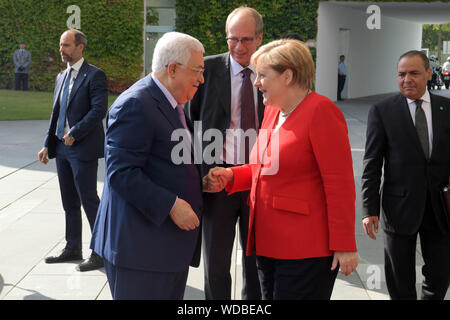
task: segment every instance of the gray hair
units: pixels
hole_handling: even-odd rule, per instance
[[[170,63],[175,62],[185,64],[189,61],[191,54],[191,50],[205,52],[204,48],[200,41],[189,35],[177,32],[168,32],[161,37],[156,44],[153,55],[152,66],[152,72],[161,72],[165,70]]]

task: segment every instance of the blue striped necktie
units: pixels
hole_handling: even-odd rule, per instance
[[[56,136],[61,140],[64,135],[64,130],[66,119],[66,114],[68,101],[67,101],[71,76],[71,71],[72,73],[73,68],[70,68],[64,84],[63,93],[60,106],[60,110],[58,119],[57,124],[56,132]]]

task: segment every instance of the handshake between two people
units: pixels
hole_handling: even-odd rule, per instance
[[[169,215],[173,222],[182,230],[189,231],[196,229],[201,224],[196,214],[189,203],[181,198],[177,198],[175,203]],[[222,191],[228,183],[233,180],[233,173],[231,169],[228,169],[219,167],[211,168],[206,176],[202,179],[203,191],[205,192],[214,193]]]
[[[233,171],[230,168],[216,167],[209,170],[208,174],[204,177],[202,181],[203,187],[204,192],[212,193],[216,193],[222,191],[230,181],[232,181],[234,177]]]

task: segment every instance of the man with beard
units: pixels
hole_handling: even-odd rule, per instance
[[[63,33],[60,39],[60,51],[63,62],[67,63],[67,69],[59,73],[56,79],[53,103],[53,109],[50,121],[49,129],[45,138],[44,147],[38,154],[39,161],[44,164],[48,164],[48,159],[56,158],[57,171],[66,224],[66,246],[58,255],[45,258],[45,263],[58,263],[82,259],[82,227],[81,204],[88,219],[92,231],[96,218],[99,201],[97,193],[97,181],[98,159],[104,157],[104,130],[102,121],[107,111],[107,81],[105,73],[100,69],[87,63],[82,56],[87,43],[86,36],[80,31],[72,29]],[[93,252],[91,256],[76,268],[80,271],[94,270],[103,267],[103,259]]]

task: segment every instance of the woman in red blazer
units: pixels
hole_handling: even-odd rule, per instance
[[[251,153],[250,164],[229,168],[213,168],[207,177],[210,181],[210,192],[218,192],[225,184],[229,194],[250,189],[249,203],[250,207],[249,234],[246,251],[247,256],[256,250],[258,271],[264,299],[330,299],[340,263],[341,272],[347,275],[355,270],[358,260],[355,238],[355,189],[350,148],[345,120],[340,110],[327,98],[311,91],[314,74],[314,64],[308,48],[298,40],[277,40],[263,46],[252,56],[252,64],[258,74],[254,84],[263,93],[265,108],[264,118],[257,141]]]

